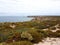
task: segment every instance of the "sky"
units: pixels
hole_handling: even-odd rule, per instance
[[[39,16],[44,15],[44,16],[47,15],[58,15],[59,17],[60,13],[60,0],[0,0],[0,16],[24,16],[37,15],[41,15]]]

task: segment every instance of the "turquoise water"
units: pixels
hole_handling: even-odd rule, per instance
[[[0,22],[18,22],[29,21],[33,19],[34,18],[30,18],[26,16],[0,16]]]

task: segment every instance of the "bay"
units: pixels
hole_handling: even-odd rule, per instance
[[[30,18],[26,16],[0,16],[0,22],[18,22],[29,21],[33,19],[34,18]]]

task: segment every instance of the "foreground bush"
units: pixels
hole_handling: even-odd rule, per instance
[[[21,33],[17,32],[15,34],[14,32],[13,39],[13,40],[18,41],[22,40],[21,39]]]
[[[31,34],[25,31],[26,32],[22,32],[21,37],[22,39],[31,41],[32,39],[33,41],[33,38]]]
[[[33,39],[32,41],[33,43],[37,43],[41,41],[42,41],[42,35],[40,34],[35,30],[29,30],[31,31],[27,31],[32,35]]]
[[[36,31],[42,35],[42,38],[46,38],[47,36],[47,32],[42,30],[38,30]]]
[[[15,32],[17,33],[12,34],[14,35],[9,36],[5,42],[8,43],[10,43],[14,41],[12,40],[16,41],[20,41],[21,39],[21,33]]]
[[[20,45],[33,45],[31,42],[27,41],[20,41]]]
[[[31,42],[27,41],[20,41],[18,42],[6,43],[3,45],[33,45]]]

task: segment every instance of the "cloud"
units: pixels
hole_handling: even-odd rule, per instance
[[[0,13],[11,13],[12,14],[13,13],[18,14],[22,14],[23,13],[28,15],[32,14],[30,15],[35,15],[36,14],[40,15],[43,14],[41,15],[46,14],[60,14],[60,1],[55,0],[57,1],[51,0],[0,0]]]
[[[60,11],[57,9],[60,9],[60,2],[58,2],[47,0],[21,0],[23,1],[18,0],[17,3],[17,11],[23,10],[21,11],[25,12],[23,11],[27,12],[25,11],[30,12],[34,12],[38,11],[42,12],[47,11],[57,10]]]
[[[14,12],[16,11],[16,1],[10,0],[0,0],[0,12],[5,12],[3,13],[7,12],[5,13]]]

